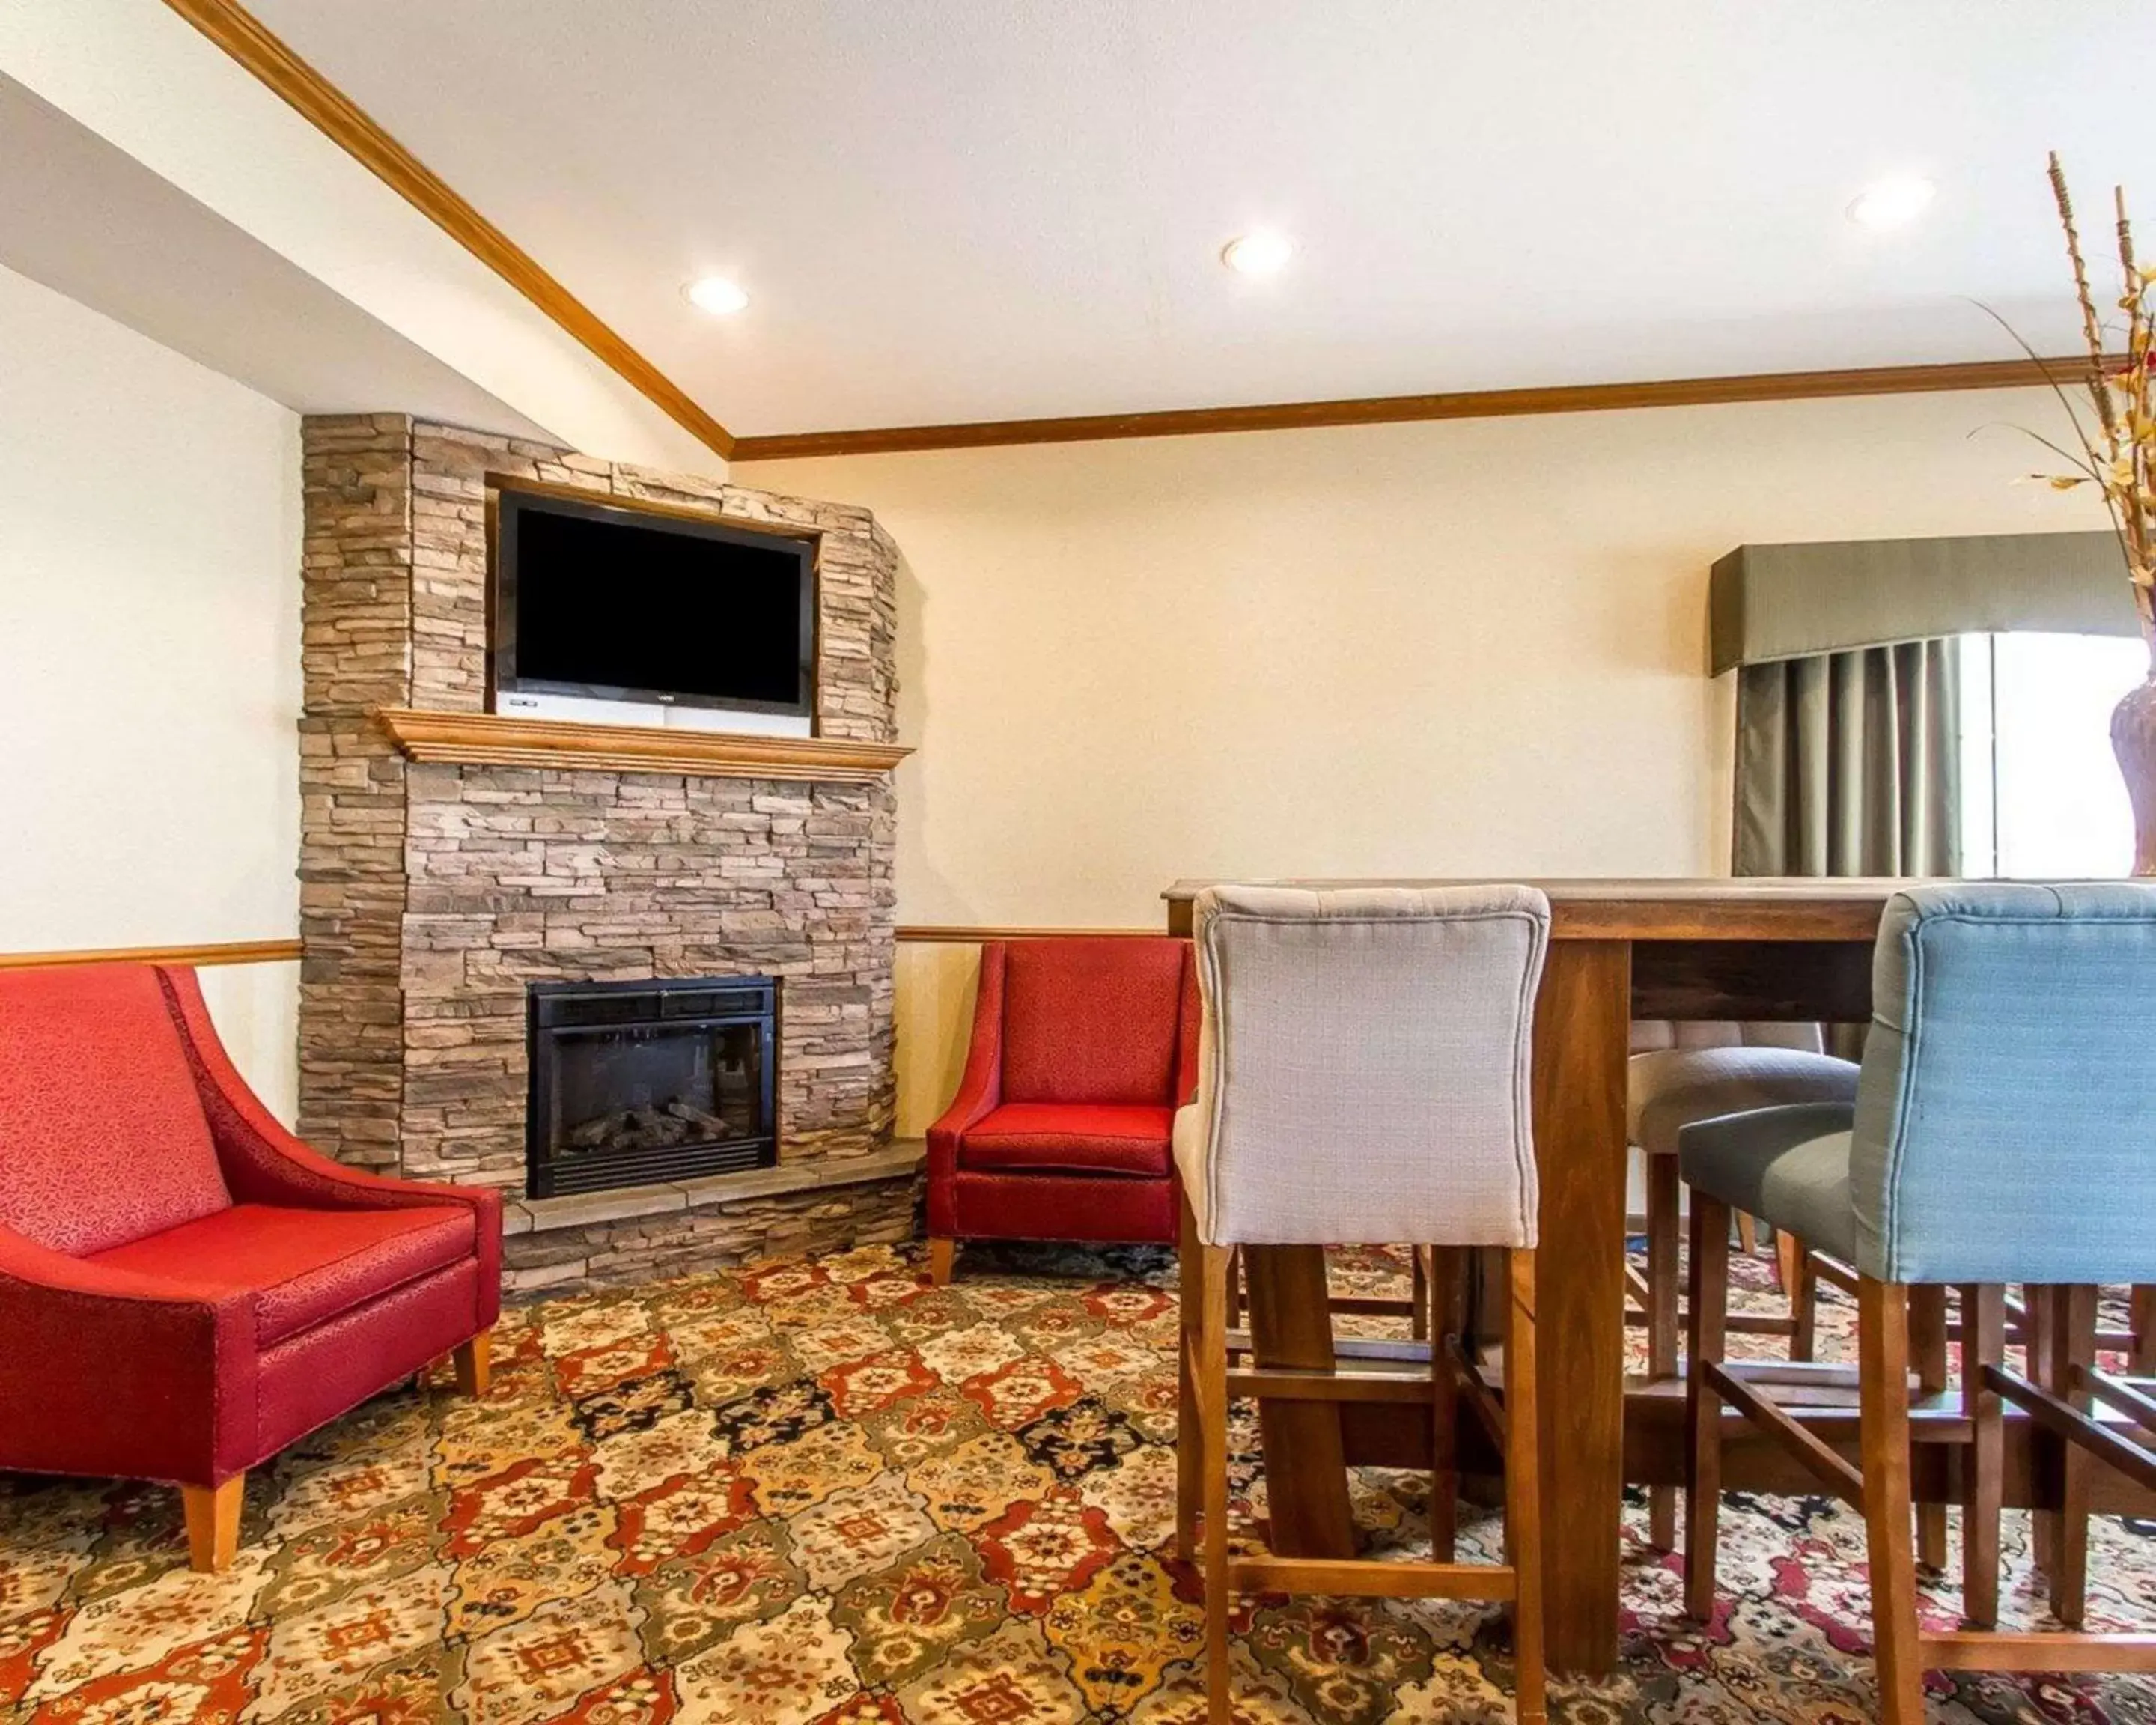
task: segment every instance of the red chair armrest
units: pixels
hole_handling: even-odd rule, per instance
[[[945,1111],[928,1130],[926,1163],[928,1230],[932,1235],[950,1238],[955,1234],[955,1188],[959,1142],[964,1135],[1001,1101],[1006,946],[999,941],[983,944],[975,1010],[967,1063],[957,1093]]]
[[[327,1209],[388,1209],[459,1202],[480,1209],[490,1195],[480,1190],[392,1179],[341,1164],[310,1147],[270,1114],[233,1065],[208,1016],[193,972],[172,967],[159,970],[192,1066],[215,1147],[233,1196],[239,1200]]]
[[[998,941],[983,944],[978,986],[967,1063],[954,1098],[928,1132],[932,1172],[939,1144],[953,1155],[958,1138],[999,1104],[1001,1099],[1005,945]]]
[[[214,1029],[192,969],[160,967],[159,973],[190,1062],[218,1157],[231,1194],[239,1201],[326,1209],[382,1209],[455,1204],[473,1211],[475,1250],[480,1269],[480,1296],[475,1328],[490,1327],[499,1316],[502,1222],[502,1194],[495,1188],[396,1180],[345,1166],[316,1152],[282,1126],[265,1108],[231,1062]]]
[[[252,1305],[245,1293],[216,1296],[181,1283],[71,1259],[0,1228],[0,1466],[170,1480],[213,1485],[249,1465],[255,1437],[256,1349]]]

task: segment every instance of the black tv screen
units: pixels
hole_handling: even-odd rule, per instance
[[[504,489],[498,494],[493,550],[492,675],[495,690],[659,701],[808,716],[813,710],[814,554],[814,542],[629,508]]]

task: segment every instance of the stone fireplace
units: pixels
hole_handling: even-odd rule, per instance
[[[888,770],[894,737],[895,547],[866,511],[603,462],[557,449],[388,415],[310,417],[305,423],[300,1132],[341,1160],[412,1178],[500,1185],[509,1199],[506,1260],[512,1288],[622,1281],[743,1258],[905,1237],[912,1227],[917,1153],[891,1144],[894,804]],[[641,758],[641,742],[600,733],[557,755],[562,727],[502,739],[485,717],[487,491],[495,481],[562,485],[817,536],[817,759],[801,750],[707,747],[697,759]],[[655,1157],[639,1178],[542,1196],[529,1182],[533,1044],[544,1002],[601,1017],[609,995],[638,1011],[670,993],[716,1025],[760,987],[772,1002],[760,1076],[770,1098],[758,1131],[740,1132],[740,1034],[711,1034],[680,1042],[669,1072],[706,1086],[704,1097],[637,1094],[574,1124],[627,1153],[697,1146],[723,1166],[686,1167]],[[641,1029],[666,1040],[664,1000]]]

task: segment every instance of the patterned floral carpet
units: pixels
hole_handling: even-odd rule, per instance
[[[251,1481],[239,1562],[220,1578],[185,1568],[173,1493],[145,1486],[0,1478],[0,1718],[56,1725],[588,1721],[600,1725],[724,1720],[744,1725],[1053,1725],[1091,1718],[1152,1725],[1201,1719],[1194,1581],[1173,1562],[1173,1269],[1163,1254],[1043,1250],[966,1258],[954,1288],[930,1290],[911,1255],[884,1249],[529,1307],[505,1318],[494,1394],[471,1404],[440,1383],[383,1395]],[[1643,1547],[1644,1507],[1629,1511],[1623,1672],[1606,1686],[1554,1686],[1555,1714],[1569,1721],[1858,1721],[1871,1713],[1861,1522],[1819,1500],[1739,1500],[1725,1516],[1722,1573],[1729,1607],[1704,1630],[1680,1615],[1676,1563]],[[1390,1602],[1248,1601],[1236,1620],[1240,1714],[1253,1725],[1507,1718],[1511,1673],[1501,1619],[1476,1608]],[[1933,1677],[1940,1720],[2156,1721],[2156,1684]],[[2092,1620],[2125,1628],[2156,1620],[2156,1560],[2147,1527],[2097,1523]],[[1427,1501],[1419,1476],[1365,1474],[1355,1482],[1358,1516],[1383,1544],[1412,1551]],[[2011,1517],[2010,1599],[2031,1609],[2025,1519]],[[1250,1515],[1264,1512],[1253,1433],[1244,1430],[1235,1486]],[[1371,1258],[1344,1266],[1349,1282],[1382,1281],[1391,1266]],[[1764,1264],[1742,1266],[1753,1298],[1766,1298]],[[1927,1604],[1951,1620],[1951,1580]],[[1495,1523],[1475,1521],[1466,1543],[1492,1540]]]

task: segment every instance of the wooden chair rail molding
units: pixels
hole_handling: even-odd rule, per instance
[[[221,942],[190,945],[0,953],[0,970],[7,970],[110,963],[150,963],[199,967],[297,962],[302,957],[302,942],[296,938]]]
[[[1104,937],[1123,938],[1160,938],[1161,930],[1150,928],[973,927],[921,925],[901,925],[896,930],[896,938],[901,942],[963,944],[1038,938]]]
[[[912,750],[906,747],[841,739],[766,737],[516,718],[497,715],[380,708],[372,716],[402,753],[414,762],[826,782],[869,783],[888,773]]]

